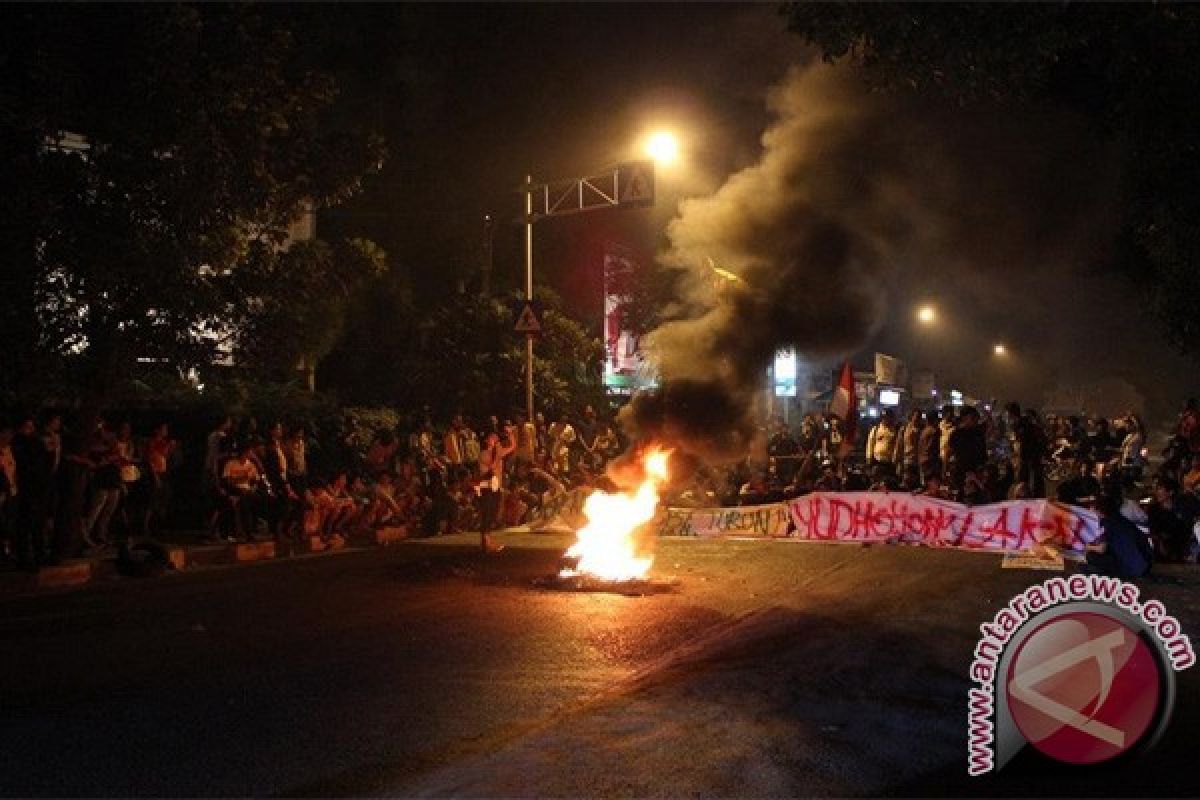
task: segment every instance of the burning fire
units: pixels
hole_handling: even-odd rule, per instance
[[[565,558],[578,560],[574,569],[563,569],[559,575],[566,577],[585,574],[614,582],[644,578],[653,562],[653,555],[639,547],[638,529],[653,518],[659,501],[659,488],[667,479],[668,451],[653,449],[643,459],[644,478],[636,490],[614,493],[597,490],[586,498],[583,511],[588,521],[577,533],[576,542],[565,552]]]

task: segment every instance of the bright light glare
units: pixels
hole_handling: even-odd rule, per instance
[[[926,305],[919,308],[917,312],[917,317],[920,322],[924,324],[930,324],[934,322],[936,318],[936,310],[931,306]]]
[[[675,162],[679,155],[679,147],[677,139],[671,132],[656,132],[649,137],[646,144],[646,151],[648,155],[660,164],[669,164]]]
[[[999,343],[994,345],[993,350],[994,354],[998,356],[1003,356],[1007,354],[1007,349],[1005,345]]]

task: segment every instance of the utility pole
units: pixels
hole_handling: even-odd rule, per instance
[[[527,304],[533,302],[533,189],[532,176],[527,174],[525,180],[525,255],[526,277],[525,295]],[[533,355],[533,344],[534,334],[530,331],[526,336],[526,422],[532,424],[534,420]]]
[[[493,249],[495,227],[493,217],[489,214],[484,216],[483,262],[481,268],[481,294],[485,297],[490,296],[490,281],[493,268]]]

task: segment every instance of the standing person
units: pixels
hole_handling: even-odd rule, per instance
[[[87,490],[93,467],[88,451],[90,439],[84,425],[77,419],[75,425],[67,429],[63,437],[62,460],[59,472],[57,515],[55,522],[55,537],[51,563],[60,563],[63,559],[75,557],[86,542],[85,534]]]
[[[232,418],[226,415],[207,436],[206,443],[204,466],[205,479],[214,486],[220,481],[221,467],[221,462],[228,449],[228,441],[234,426]]]
[[[155,528],[162,529],[166,525],[169,515],[172,488],[169,473],[172,456],[178,445],[177,441],[170,438],[167,423],[160,423],[154,430],[144,446],[144,456],[149,475],[150,496],[145,521],[145,532],[151,536]]]
[[[870,466],[882,466],[894,474],[898,444],[898,433],[896,425],[894,412],[889,408],[883,411],[880,422],[873,427],[868,436],[866,448],[866,455]]]
[[[290,432],[285,448],[285,452],[289,467],[289,483],[298,496],[302,496],[307,487],[309,472],[309,460],[307,434],[304,425],[296,425]]]
[[[47,561],[46,524],[46,501],[50,487],[50,457],[38,433],[32,416],[21,417],[12,440],[12,452],[16,467],[16,512],[17,559],[20,567],[34,571]]]
[[[263,478],[268,488],[265,511],[269,530],[273,537],[282,539],[292,532],[293,523],[298,522],[295,512],[299,499],[290,482],[289,463],[283,425],[277,422],[268,429],[268,441],[261,458],[264,473]],[[297,538],[300,531],[296,531]]]
[[[1126,426],[1127,432],[1121,444],[1121,467],[1123,474],[1134,479],[1141,477],[1145,464],[1145,460],[1142,454],[1145,443],[1145,432],[1144,425],[1139,417],[1132,413],[1127,416]]]
[[[91,548],[100,548],[109,544],[109,528],[111,520],[119,504],[121,495],[120,458],[115,439],[108,430],[105,421],[100,419],[88,445],[88,455],[92,465],[92,499],[89,506],[84,529],[84,543]]]
[[[461,470],[464,463],[463,449],[461,438],[462,417],[457,415],[452,418],[443,438],[443,456],[449,473],[456,477]]]
[[[524,413],[517,413],[518,435],[517,439],[518,447],[518,455],[525,463],[532,464],[537,457],[538,441],[538,433],[536,425],[533,421],[528,419]]]
[[[947,404],[942,407],[939,425],[939,455],[943,476],[948,478],[950,463],[950,437],[957,428],[954,405]]]
[[[942,467],[940,441],[939,416],[937,410],[929,410],[925,416],[925,426],[921,429],[918,439],[918,451],[917,460],[923,483],[927,484],[930,477],[935,475],[940,477],[942,473]],[[938,490],[941,489],[939,480]]]
[[[503,547],[492,543],[491,532],[495,529],[498,517],[504,471],[504,459],[516,449],[515,430],[510,426],[506,431],[507,439],[502,445],[499,434],[489,433],[480,457],[477,487],[479,496],[482,520],[481,529],[481,548],[486,553],[498,552]]]
[[[548,429],[544,413],[539,411],[534,414],[534,426],[536,434],[535,447],[535,459],[536,463],[543,463],[545,457],[548,452],[550,444]]]
[[[1026,486],[1030,497],[1041,498],[1046,497],[1044,463],[1047,452],[1047,440],[1044,432],[1031,411],[1022,413],[1020,406],[1015,401],[1006,405],[1006,415],[1010,423],[1011,437],[1014,455],[1015,479]]]
[[[965,489],[968,475],[978,473],[987,461],[987,451],[985,434],[979,423],[978,411],[973,406],[965,406],[961,409],[958,422],[950,438],[949,447],[951,483],[955,493],[961,497]]]
[[[569,478],[571,471],[571,457],[573,448],[577,438],[577,434],[573,426],[564,419],[559,419],[550,425],[551,443],[551,456],[555,471],[561,479]]]
[[[464,466],[472,476],[478,471],[481,454],[481,448],[478,436],[468,423],[464,420],[461,432]]]
[[[919,474],[920,437],[923,429],[922,415],[919,410],[913,409],[910,413],[907,421],[900,431],[898,443],[897,458],[899,471],[902,476]]]
[[[133,538],[144,531],[146,504],[142,471],[139,463],[141,459],[134,440],[130,423],[122,422],[118,429],[116,440],[116,446],[120,459],[119,465],[122,488],[121,518],[126,538]]]

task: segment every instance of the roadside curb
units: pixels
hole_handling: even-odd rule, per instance
[[[171,567],[163,575],[200,570],[246,566],[264,562],[335,555],[391,546],[409,539],[408,532],[404,527],[388,527],[347,537],[335,535],[327,539],[317,536],[306,536],[299,540],[223,543],[163,544]],[[107,582],[116,583],[130,581],[118,572],[116,556],[105,554],[67,560],[60,564],[42,567],[37,573],[13,572],[0,573],[0,601],[10,598],[48,593],[60,593]]]

